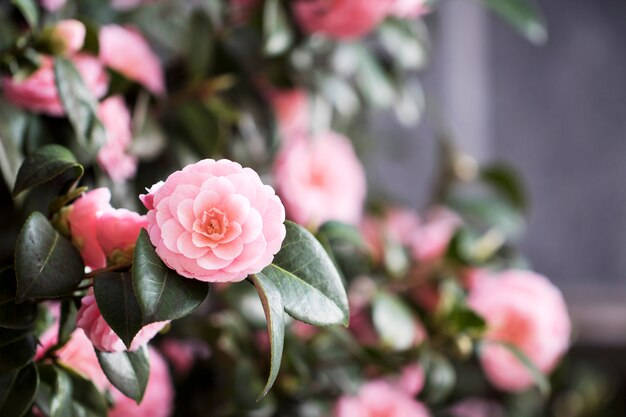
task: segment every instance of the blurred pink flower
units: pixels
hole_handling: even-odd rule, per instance
[[[39,359],[53,346],[57,343],[58,337],[60,310],[60,306],[59,302],[47,302],[43,304],[47,307],[48,313],[53,317],[53,324],[45,330],[39,337],[35,356],[35,360]]]
[[[275,90],[269,94],[276,114],[281,136],[283,141],[289,141],[295,138],[309,133],[310,117],[309,99],[307,93],[301,89],[293,89],[289,90]]]
[[[302,322],[298,320],[294,320],[291,326],[291,330],[300,340],[307,341],[313,337],[318,333],[319,329],[312,325]]]
[[[106,188],[98,188],[84,194],[74,202],[68,215],[68,220],[73,242],[79,249],[85,265],[94,270],[106,267],[106,255],[98,240],[97,231],[97,226],[98,218],[105,212],[112,211],[113,209],[109,202],[111,198],[110,191]]]
[[[504,417],[504,410],[498,403],[481,398],[471,397],[457,403],[449,409],[451,417]]]
[[[97,238],[101,247],[111,264],[120,264],[127,263],[131,260],[136,241],[142,228],[147,227],[147,217],[125,209],[114,209],[102,213],[97,222]]]
[[[127,397],[115,389],[113,389],[113,397],[114,403],[113,407],[109,412],[109,417],[169,417],[173,411],[174,389],[167,364],[161,355],[154,349],[149,346],[150,373],[145,393],[141,403],[137,404],[134,400]]]
[[[369,312],[366,308],[355,308],[351,306],[350,311],[350,317],[349,330],[353,336],[361,345],[368,346],[376,345],[379,341],[379,337],[373,325]]]
[[[481,352],[481,362],[488,379],[498,388],[508,391],[520,391],[531,386],[534,381],[529,371],[507,348],[492,342],[510,343],[520,349],[543,373],[550,373],[569,345],[569,340],[571,324],[563,297],[558,289],[546,278],[533,272],[520,270],[508,270],[488,279],[484,279],[469,292],[468,305],[483,316],[487,322],[488,328],[485,338],[488,341]]]
[[[349,140],[340,134],[328,132],[309,140],[302,138],[287,143],[279,153],[275,162],[274,171],[277,187],[286,208],[289,218],[305,226],[316,226],[328,220],[338,220],[357,225],[361,219],[366,190],[366,181],[364,169],[357,157]]]
[[[455,232],[462,222],[460,218],[457,214],[446,208],[442,207],[438,207],[433,209],[428,213],[425,221],[414,234],[412,240],[412,252],[415,260],[423,263],[432,262],[444,255]]]
[[[106,132],[106,142],[100,149],[97,156],[98,163],[114,182],[121,182],[135,175],[137,164],[137,158],[128,154],[127,151],[132,141],[131,124],[131,120],[130,115],[122,97],[120,96],[112,96],[100,103],[98,110],[98,116],[104,125]]]
[[[42,56],[40,68],[24,80],[19,80],[9,77],[3,77],[2,82],[3,92],[6,99],[17,106],[33,111],[59,117],[64,115],[64,110],[56,89],[52,57]],[[83,54],[76,54],[71,59],[86,85],[96,98],[100,98],[106,93],[108,86],[108,77],[99,61],[94,57]]]
[[[67,0],[40,0],[40,3],[42,7],[51,12],[53,12],[59,9],[65,5],[66,1]]]
[[[69,19],[67,20],[62,20],[55,25],[52,31],[53,42],[61,47],[62,52],[69,55],[76,53],[81,49],[84,43],[86,33],[86,29],[83,23],[74,19]]]
[[[111,24],[102,27],[99,34],[100,58],[104,64],[122,74],[128,78],[136,81],[143,85],[154,94],[163,94],[165,91],[163,71],[159,59],[154,53],[145,39],[136,29]]]
[[[394,0],[389,11],[390,14],[400,18],[413,18],[428,13],[429,9],[426,0]]]
[[[335,407],[335,417],[428,417],[430,414],[426,407],[421,403],[415,400],[408,394],[398,389],[392,384],[383,380],[377,380],[364,385],[356,396],[344,396],[339,399]]]
[[[198,340],[181,340],[168,338],[160,344],[160,350],[172,364],[177,374],[184,375],[190,371],[194,363],[197,358],[207,358],[209,355],[209,350],[206,344]]]
[[[78,328],[72,334],[69,341],[61,348],[56,353],[59,362],[68,366],[92,381],[102,391],[113,388],[101,368],[98,361],[94,347],[82,329]]]
[[[366,34],[385,18],[391,5],[396,0],[297,0],[293,2],[294,14],[304,30],[310,33],[319,33],[335,38],[357,38]]]
[[[425,382],[425,373],[423,367],[418,363],[414,363],[403,368],[400,376],[396,382],[396,387],[412,397],[416,396],[423,389]]]
[[[360,224],[361,231],[373,259],[378,262],[383,259],[383,254],[386,242],[391,242],[405,246],[409,246],[411,244],[415,234],[417,234],[420,226],[420,220],[416,212],[412,209],[401,207],[392,207],[385,211],[382,217],[371,216],[366,216]]]
[[[81,305],[77,315],[77,327],[83,329],[85,333],[97,349],[108,352],[118,352],[126,350],[133,351],[137,349],[154,337],[170,321],[155,322],[144,326],[134,337],[128,349],[117,335],[110,327],[102,316],[96,302],[92,288],[87,295],[82,298]]]
[[[283,205],[270,186],[264,185],[256,172],[237,163],[224,159],[217,161],[206,159],[190,165],[170,175],[165,182],[157,187],[152,187],[148,196],[141,197],[148,210],[148,229],[152,243],[156,246],[157,253],[166,264],[185,277],[211,282],[231,282],[244,280],[247,275],[258,272],[270,263],[280,248],[286,232],[284,224],[285,214]]]

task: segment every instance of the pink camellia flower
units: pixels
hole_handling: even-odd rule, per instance
[[[40,68],[24,80],[19,80],[9,77],[3,77],[2,82],[3,92],[6,99],[15,105],[33,111],[59,117],[64,115],[64,110],[56,89],[52,57],[42,56]],[[108,77],[99,61],[94,57],[83,54],[77,54],[71,58],[86,85],[97,99],[106,93],[108,86]]]
[[[293,3],[295,16],[304,30],[310,33],[319,33],[335,38],[357,38],[363,36],[381,22],[388,13],[390,6],[395,0],[298,0]]]
[[[132,258],[135,243],[142,228],[146,228],[148,224],[146,216],[124,209],[116,209],[102,213],[97,222],[97,230],[96,231],[98,242],[111,264],[120,264],[129,263]]]
[[[389,12],[392,15],[401,18],[414,18],[428,13],[429,9],[426,0],[394,0],[391,5]]]
[[[114,331],[110,327],[102,316],[98,307],[92,289],[88,294],[81,299],[81,306],[77,315],[77,327],[83,329],[85,333],[97,349],[108,352],[133,351],[137,349],[154,337],[169,321],[156,322],[148,324],[141,329],[133,339],[128,349]]]
[[[151,49],[144,37],[136,29],[110,24],[101,28],[99,35],[100,59],[104,64],[129,78],[138,82],[143,85],[154,94],[161,94],[165,92],[164,77],[160,61]]]
[[[303,89],[292,89],[290,90],[276,90],[270,93],[271,102],[272,102],[279,126],[280,133],[284,141],[289,141],[295,138],[309,133],[310,119],[310,111],[308,95]]]
[[[293,334],[300,339],[304,341],[308,341],[313,337],[319,332],[318,328],[309,324],[296,320],[295,319],[291,326],[291,330]]]
[[[309,140],[302,138],[287,143],[277,156],[274,167],[275,178],[279,193],[285,204],[289,217],[298,223],[307,226],[316,226],[328,220],[337,220],[358,225],[362,215],[363,205],[366,194],[366,182],[364,169],[357,157],[349,140],[340,134],[329,132]]]
[[[107,188],[98,188],[84,194],[73,203],[68,215],[68,220],[73,242],[79,249],[85,265],[93,270],[106,267],[106,254],[98,240],[97,231],[97,223],[100,216],[105,212],[114,210],[110,204],[111,194]]]
[[[100,391],[104,391],[107,389],[114,389],[111,385],[99,364],[94,347],[91,342],[82,329],[76,329],[72,334],[69,341],[61,348],[55,352],[59,362],[73,369],[92,381]]]
[[[172,174],[162,183],[151,187],[149,195],[140,197],[148,210],[148,233],[157,253],[166,264],[185,277],[211,282],[231,282],[244,280],[247,275],[259,272],[270,263],[280,248],[286,232],[284,224],[285,210],[280,200],[271,187],[263,184],[257,172],[226,159],[219,160],[205,159]]]
[[[529,371],[506,347],[492,342],[500,342],[514,345],[524,353],[542,372],[549,373],[555,366],[562,355],[568,348],[571,324],[563,297],[558,289],[546,278],[533,272],[520,270],[508,270],[489,279],[484,279],[469,292],[468,305],[483,316],[487,322],[488,328],[485,338],[487,342],[481,353],[481,362],[488,379],[498,388],[508,391],[520,391],[532,385],[533,379]]]
[[[402,207],[393,207],[385,211],[382,217],[366,216],[360,224],[361,231],[373,259],[376,261],[382,260],[386,241],[405,246],[411,245],[415,234],[419,232],[420,220],[415,211],[411,209]]]
[[[134,400],[127,397],[115,389],[113,389],[113,397],[114,403],[113,407],[109,412],[109,417],[169,417],[173,411],[174,389],[167,364],[161,355],[154,349],[149,347],[150,372],[144,397],[139,405]]]
[[[51,12],[53,12],[59,9],[65,5],[66,1],[67,0],[40,0],[40,3],[42,7]]]
[[[400,376],[395,383],[397,387],[408,395],[412,397],[416,396],[423,388],[425,384],[425,373],[423,367],[418,363],[414,363],[403,368]]]
[[[430,414],[426,407],[421,403],[413,399],[409,394],[398,389],[392,384],[383,380],[377,380],[364,385],[356,396],[344,396],[339,399],[335,407],[334,417],[428,417]]]
[[[434,261],[444,255],[455,232],[462,222],[459,216],[451,210],[441,207],[430,210],[425,221],[413,236],[412,242],[412,252],[415,259],[420,262],[425,263]]]
[[[98,116],[105,128],[106,132],[106,142],[100,149],[97,156],[98,163],[114,182],[121,182],[135,175],[137,164],[137,158],[128,154],[127,150],[131,143],[132,139],[130,114],[121,96],[112,96],[100,103],[98,110]]]
[[[53,44],[57,45],[62,53],[69,55],[76,53],[81,49],[84,43],[86,33],[86,29],[83,23],[74,19],[70,19],[66,20],[63,20],[57,23],[52,30],[52,40]]]

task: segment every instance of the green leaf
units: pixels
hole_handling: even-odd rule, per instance
[[[29,298],[45,298],[66,295],[75,289],[82,279],[84,272],[84,267],[79,253],[69,240],[59,234],[51,225],[44,215],[38,212],[34,212],[27,219],[17,239],[15,257],[15,263],[17,282],[16,301],[21,302]]]
[[[182,277],[165,265],[156,253],[145,230],[142,230],[137,240],[133,257],[132,276],[134,292],[142,312],[144,325],[152,322],[178,319],[190,313],[206,298],[209,287],[209,283]]]
[[[102,124],[97,117],[97,102],[85,84],[80,74],[76,69],[72,62],[65,58],[57,57],[54,63],[55,80],[60,99],[75,132],[79,144],[89,152],[93,152],[99,148],[105,141],[106,137],[106,133]]]
[[[540,391],[545,396],[549,395],[551,388],[549,380],[546,376],[533,362],[524,352],[515,345],[511,343],[495,341],[484,341],[483,344],[493,344],[501,346],[510,351],[515,357],[529,372]]]
[[[57,344],[61,345],[65,344],[70,338],[72,334],[76,327],[76,323],[77,309],[76,305],[73,300],[66,300],[61,303],[61,314],[59,322],[58,340]]]
[[[506,165],[498,164],[494,164],[489,166],[482,168],[481,173],[482,180],[493,187],[506,198],[508,199],[513,206],[521,210],[525,210],[527,207],[527,201],[523,186],[520,178],[515,171]]]
[[[428,404],[435,404],[444,401],[450,394],[456,386],[456,373],[454,368],[447,358],[440,354],[430,351],[425,356],[423,363],[426,375],[426,384],[423,391],[420,395]]]
[[[133,399],[139,404],[143,397],[148,381],[150,370],[150,366],[147,347],[142,345],[138,350],[131,352],[126,351],[109,353],[97,351],[98,360],[102,369],[111,383],[124,394],[128,397]]]
[[[30,361],[34,357],[36,349],[36,344],[35,339],[32,333],[26,333],[22,337],[15,340],[0,347],[0,373],[7,372],[21,368]],[[6,336],[3,333],[2,336]]]
[[[263,35],[264,53],[269,56],[283,54],[293,42],[293,34],[289,24],[289,20],[280,0],[267,0],[264,5],[263,14]]]
[[[538,9],[528,0],[483,0],[484,4],[510,23],[514,28],[531,42],[535,44],[542,44],[546,42],[547,38],[547,30],[544,21]]]
[[[447,316],[446,318],[446,322],[450,328],[452,333],[457,334],[463,332],[473,335],[480,336],[486,328],[486,322],[482,317],[468,307],[457,304]]]
[[[406,350],[414,345],[416,334],[416,323],[410,310],[397,296],[387,293],[381,292],[375,296],[372,306],[372,317],[374,326],[378,333],[384,345],[396,350]]]
[[[308,231],[295,223],[286,221],[286,236],[281,249],[275,256],[273,264],[263,271],[267,276],[277,287],[281,293],[286,311],[294,317],[308,323],[324,325],[341,323],[347,326],[349,321],[349,311],[347,295],[340,274],[331,259],[318,240]]]
[[[10,385],[9,392],[4,403],[0,403],[0,416],[5,417],[20,417],[26,414],[31,407],[35,397],[39,383],[39,379],[36,367],[32,363],[23,368],[18,372]],[[0,393],[2,392],[2,388],[0,388]],[[2,395],[0,395],[1,400]]]
[[[12,0],[12,2],[20,11],[29,25],[33,28],[37,26],[39,19],[39,12],[38,7],[35,0]]]
[[[37,315],[37,308],[36,304],[30,303],[15,304],[16,280],[13,268],[5,268],[0,273],[0,327],[12,329],[23,329],[30,328],[35,322]]]
[[[370,105],[381,108],[388,107],[393,103],[395,95],[395,90],[389,75],[369,50],[363,46],[358,46],[359,63],[355,80],[364,97]]]
[[[284,318],[283,305],[280,292],[273,282],[265,277],[263,273],[249,276],[256,288],[263,305],[267,323],[267,327],[270,343],[270,370],[267,382],[258,400],[262,399],[269,391],[273,385],[279,373],[282,358],[284,339]]]
[[[15,371],[3,373],[0,374],[0,409],[2,409],[10,394],[14,383],[19,371],[15,370]]]
[[[73,398],[72,407],[74,416],[97,417],[106,417],[108,414],[108,408],[106,399],[102,393],[97,388],[92,381],[86,379],[69,368],[61,367],[67,374],[71,380],[73,391]]]
[[[364,242],[360,232],[359,232],[358,228],[352,225],[337,221],[327,221],[320,226],[317,232],[318,237],[323,235],[331,244],[332,242],[339,241],[351,244],[358,247],[364,247]]]
[[[214,42],[214,35],[211,21],[205,12],[197,10],[191,15],[189,26],[189,32],[187,42],[187,62],[188,70],[193,79],[197,80],[201,80],[205,79],[213,56]]]
[[[77,162],[73,154],[69,150],[59,145],[54,144],[43,146],[27,156],[19,169],[13,191],[14,196],[29,188],[34,187],[52,181],[62,182],[63,185],[74,184],[82,177],[84,170],[83,166]]]
[[[143,325],[141,310],[133,290],[132,278],[129,272],[106,272],[98,275],[94,278],[94,291],[97,304],[105,320],[116,334],[117,334],[127,347],[130,347],[133,339]]]
[[[64,417],[72,415],[72,398],[73,390],[71,378],[61,368],[51,368],[55,371],[53,389],[50,404],[50,410],[49,417]]]

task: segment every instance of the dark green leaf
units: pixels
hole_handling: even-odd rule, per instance
[[[284,309],[280,293],[277,287],[261,273],[256,275],[251,275],[251,279],[256,288],[263,305],[267,323],[267,327],[270,343],[270,370],[267,382],[261,394],[258,399],[263,398],[269,391],[273,385],[279,373],[282,357],[284,338]]]
[[[521,210],[525,210],[527,207],[526,197],[521,180],[514,170],[507,166],[498,164],[494,164],[483,168],[481,171],[481,179],[492,186],[506,198],[508,199],[513,206]]]
[[[535,383],[543,395],[548,396],[551,390],[550,382],[546,376],[533,362],[524,352],[515,345],[511,343],[491,341],[484,341],[485,344],[495,344],[503,347],[510,351],[528,371],[532,377]]]
[[[452,332],[456,334],[463,332],[478,336],[485,330],[486,326],[485,320],[479,315],[472,310],[462,305],[456,305],[446,317],[446,321]]]
[[[10,344],[19,340],[25,337],[33,330],[28,328],[26,329],[12,329],[4,328],[0,327],[0,348]]]
[[[10,391],[5,402],[0,405],[0,416],[5,417],[21,417],[30,409],[38,387],[39,380],[37,370],[33,363],[21,369],[17,374],[11,385]]]
[[[35,321],[37,314],[37,306],[33,303],[23,303],[17,304],[11,301],[0,305],[0,326],[12,329],[23,329],[31,327]]]
[[[15,370],[11,372],[0,373],[0,409],[2,409],[10,394],[14,383],[19,371]]]
[[[289,47],[294,39],[287,15],[280,0],[268,0],[264,2],[263,17],[263,30],[264,52],[268,55],[278,55],[284,53]]]
[[[413,346],[415,342],[416,332],[416,323],[410,310],[397,296],[387,293],[378,293],[373,301],[372,308],[372,317],[374,326],[378,333],[383,344],[395,350],[405,350]]]
[[[364,242],[358,228],[352,225],[337,221],[328,221],[321,225],[317,232],[317,236],[322,235],[330,242],[339,241],[349,243],[360,248],[364,246]]]
[[[437,353],[431,352],[426,358],[423,364],[426,372],[426,384],[421,395],[427,403],[431,404],[439,403],[446,399],[455,387],[456,383],[456,371],[447,358]]]
[[[117,334],[127,347],[130,347],[133,339],[142,327],[142,317],[140,307],[133,290],[132,278],[129,272],[105,272],[94,277],[94,291],[97,304],[105,320],[116,334]]]
[[[547,39],[547,30],[543,19],[540,14],[539,10],[531,2],[531,0],[483,0],[486,5],[510,23],[517,30],[530,41],[536,44],[543,44]]]
[[[35,339],[32,333],[27,333],[22,337],[15,340],[0,347],[0,373],[7,372],[21,368],[26,364],[34,357],[36,349],[36,344]]]
[[[85,149],[92,152],[98,149],[105,141],[106,137],[106,133],[102,124],[97,117],[97,102],[85,84],[80,74],[76,69],[72,62],[62,57],[56,57],[54,64],[55,81],[61,101],[75,132],[79,144]]]
[[[131,352],[126,351],[109,353],[97,351],[98,360],[102,369],[111,383],[124,394],[128,397],[133,399],[139,404],[143,397],[147,384],[150,371],[150,366],[147,347],[142,345],[138,350]]]
[[[96,417],[106,417],[108,414],[107,402],[105,397],[97,388],[92,381],[86,379],[72,370],[67,368],[63,368],[70,378],[72,383],[73,393],[73,404],[72,402],[73,413],[75,416]]]
[[[43,146],[26,157],[18,172],[13,192],[16,195],[25,190],[51,181],[58,181],[65,185],[76,183],[82,176],[84,171],[82,165],[78,163],[71,152],[60,145],[53,144]]]
[[[61,368],[54,368],[55,372],[55,377],[50,405],[50,412],[49,417],[66,417],[72,415],[72,398],[73,390],[71,378]]]
[[[377,107],[389,107],[393,102],[395,95],[395,89],[389,76],[371,52],[367,48],[359,46],[357,52],[359,56],[359,62],[356,75],[356,82],[364,97],[370,105]]]
[[[61,314],[59,324],[58,340],[57,344],[61,345],[65,344],[70,338],[72,333],[76,327],[76,323],[77,309],[76,305],[73,300],[64,300],[61,305]]]
[[[286,310],[289,314],[302,321],[320,324],[329,324],[342,323],[347,326],[349,319],[349,311],[347,295],[340,274],[331,259],[317,239],[309,231],[288,220],[285,224],[287,233],[281,249],[276,255],[268,277],[274,280],[274,284],[278,284],[282,295]],[[304,294],[315,297],[320,302],[326,302],[325,298],[332,301],[341,314],[337,314],[336,309],[328,310],[326,316],[321,315],[317,316],[319,308],[306,298],[302,298]],[[283,283],[279,282],[279,271],[282,276],[290,278]]]
[[[39,13],[38,6],[35,0],[12,0],[12,2],[20,11],[29,25],[33,28],[37,26],[39,18]]]
[[[212,24],[208,16],[202,10],[196,10],[191,17],[189,28],[187,58],[187,63],[190,75],[197,80],[201,80],[205,79],[213,55],[214,39]]]
[[[16,244],[15,263],[17,282],[17,301],[21,302],[29,298],[45,298],[66,295],[75,289],[82,279],[84,274],[84,268],[80,255],[74,246],[54,229],[44,215],[38,212],[33,212],[26,221],[18,237]]]
[[[135,294],[143,315],[144,324],[152,322],[178,319],[188,314],[196,308],[206,297],[209,287],[208,283],[182,277],[165,265],[157,255],[146,231],[142,230],[137,240],[134,252],[132,272],[133,285]]]

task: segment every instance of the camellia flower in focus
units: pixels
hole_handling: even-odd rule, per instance
[[[273,257],[279,250],[286,233],[284,223],[286,211],[271,186],[264,185],[255,171],[228,160],[205,159],[172,174],[165,181],[152,187],[147,195],[139,196],[148,210],[148,230],[152,244],[156,246],[156,252],[167,265],[185,277],[211,282],[230,282],[243,280],[250,274],[256,273],[272,262]]]
[[[543,276],[529,271],[509,270],[489,278],[481,279],[469,293],[468,304],[486,319],[488,327],[485,338],[487,342],[481,352],[481,362],[488,379],[498,388],[508,391],[520,391],[533,385],[533,378],[528,369],[508,349],[496,342],[511,344],[521,350],[541,372],[550,373],[568,347],[571,326],[565,303],[559,290]]]
[[[14,77],[5,77],[1,81],[5,98],[15,105],[33,111],[59,117],[65,113],[56,88],[52,57],[42,56],[40,68],[24,80],[19,80]],[[96,98],[102,97],[108,89],[108,77],[101,63],[94,57],[84,54],[77,54],[71,58],[86,85]]]
[[[310,33],[317,33],[336,38],[357,38],[366,34],[383,20],[387,15],[394,0],[298,0],[293,2],[294,14],[304,30]]]
[[[340,134],[328,132],[312,139],[301,138],[287,143],[277,156],[274,168],[275,179],[279,193],[285,204],[289,217],[298,223],[307,226],[316,226],[328,220],[338,220],[357,225],[361,219],[366,191],[366,181],[364,169],[357,157],[349,140]]]
[[[379,380],[365,384],[356,396],[345,396],[340,398],[335,408],[335,417],[427,417],[431,415],[424,405],[413,399],[411,395],[398,388],[391,383],[383,380]]]
[[[102,316],[96,302],[92,288],[87,295],[82,298],[81,305],[77,315],[77,327],[82,329],[95,347],[102,351],[109,352],[134,351],[153,338],[170,321],[155,322],[144,326],[134,337],[128,349],[114,331],[110,327]]]
[[[137,30],[112,24],[101,28],[99,35],[100,59],[107,66],[129,78],[138,82],[143,85],[154,94],[161,94],[165,92],[164,78],[161,63],[144,38]]]
[[[147,217],[125,209],[114,209],[103,212],[97,221],[96,226],[97,241],[104,252],[110,264],[115,265],[129,264],[133,254],[135,243],[142,228],[147,227]]]
[[[127,150],[132,140],[131,125],[131,120],[129,112],[121,96],[114,96],[106,99],[99,105],[98,112],[98,116],[105,128],[106,132],[106,142],[100,149],[97,156],[98,163],[114,182],[121,182],[135,175],[137,164],[137,158],[128,154]]]

